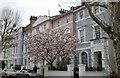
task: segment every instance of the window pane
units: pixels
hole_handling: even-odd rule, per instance
[[[65,33],[70,33],[70,29],[68,28],[66,28],[65,31]]]
[[[57,22],[57,27],[61,26],[60,25],[60,21]]]
[[[96,39],[100,38],[100,28],[101,27],[97,26],[95,28],[95,33]]]
[[[83,11],[80,11],[79,14],[79,18],[82,19],[83,17]]]
[[[99,6],[95,6],[94,8],[94,12],[95,14],[99,12]]]
[[[66,23],[67,23],[71,20],[70,19],[68,16],[66,19]]]
[[[80,30],[80,41],[83,42],[84,42],[84,29],[82,30]]]
[[[82,64],[87,64],[87,55],[84,51],[82,54]]]

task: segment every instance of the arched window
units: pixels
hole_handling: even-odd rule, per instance
[[[87,53],[85,52],[84,51],[81,55],[82,58],[81,59],[82,64],[86,64],[87,66]]]
[[[65,33],[70,33],[70,29],[68,28],[66,28],[65,31]]]

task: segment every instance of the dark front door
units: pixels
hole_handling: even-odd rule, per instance
[[[100,51],[97,56],[98,56],[98,70],[102,70],[102,56]]]

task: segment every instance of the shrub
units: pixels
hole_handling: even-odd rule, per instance
[[[21,69],[21,65],[15,65],[15,70],[20,70]]]

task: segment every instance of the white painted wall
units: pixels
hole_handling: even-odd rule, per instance
[[[79,67],[79,76],[106,76],[106,73],[103,71],[85,71],[85,65],[84,64],[80,64]]]
[[[45,69],[44,76],[73,76],[74,74],[73,75],[74,71],[73,73],[74,65],[71,65],[71,64],[67,66],[67,68],[68,66],[67,71],[56,71],[48,70],[48,66],[44,66],[44,71]],[[41,73],[42,74],[40,70],[41,70],[41,67],[38,71],[38,73]]]

